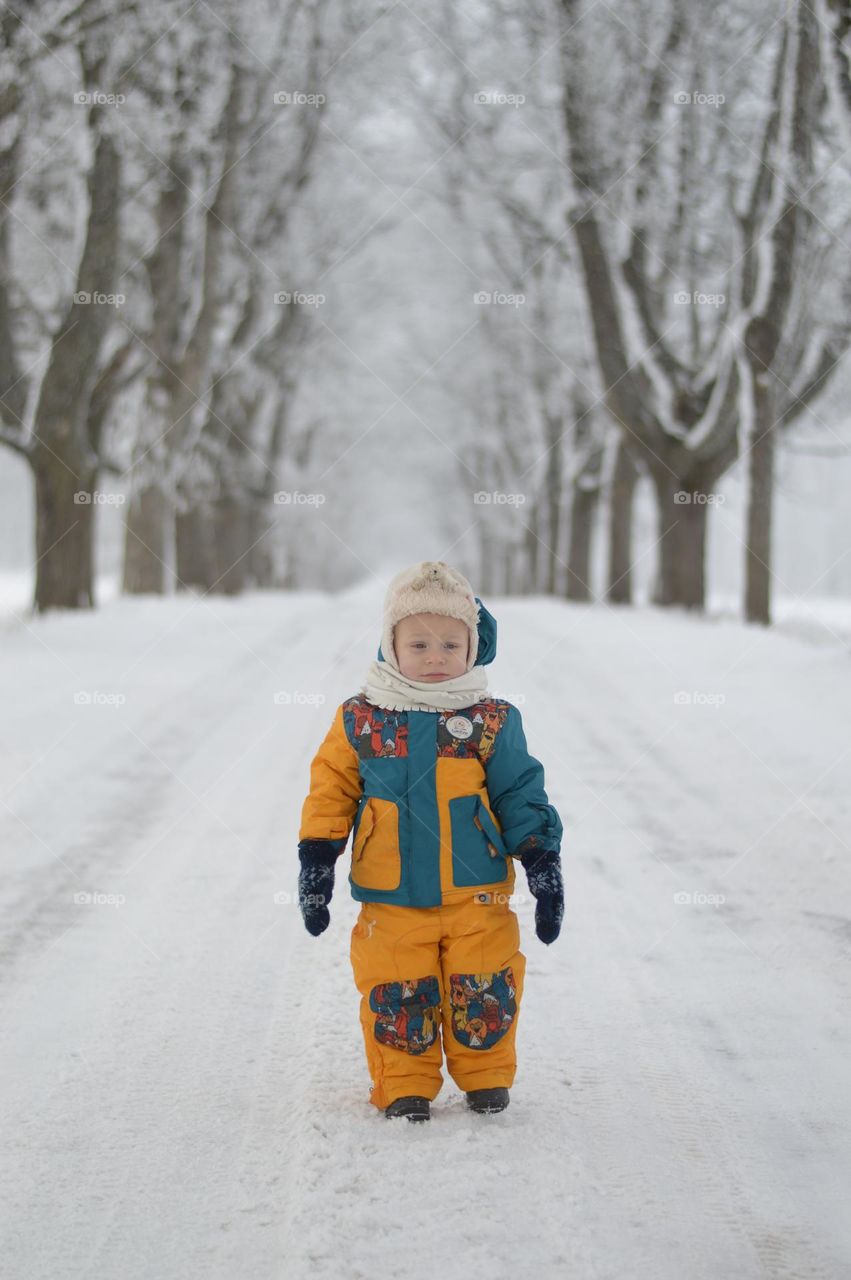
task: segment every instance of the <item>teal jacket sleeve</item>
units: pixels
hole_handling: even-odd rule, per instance
[[[495,739],[493,748],[485,763],[486,781],[490,803],[500,823],[505,844],[513,857],[532,850],[560,852],[563,827],[557,811],[549,802],[544,785],[544,765],[529,753],[519,710],[510,704],[508,714]]]

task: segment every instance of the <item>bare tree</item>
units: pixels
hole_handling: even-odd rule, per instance
[[[178,62],[178,122],[157,205],[157,240],[144,262],[150,283],[153,321],[149,345],[155,361],[147,382],[143,429],[139,436],[131,469],[132,490],[126,522],[124,589],[129,592],[162,592],[171,551],[171,528],[174,512],[173,493],[186,458],[205,421],[202,398],[208,391],[216,330],[227,302],[227,239],[233,216],[242,104],[247,75],[235,57],[231,62],[227,92],[220,107],[219,128],[222,139],[212,201],[204,209],[201,246],[192,243],[189,214],[191,186],[189,133],[196,127],[201,97],[196,91],[196,48]],[[187,324],[186,280],[200,258],[201,270],[195,310]]]
[[[819,277],[812,248],[821,226],[807,198],[813,184],[813,138],[822,100],[816,21],[808,4],[797,5],[793,23],[785,28],[775,81],[773,107],[743,229],[746,244],[742,302],[748,317],[743,333],[742,379],[748,413],[748,496],[746,550],[745,614],[748,621],[770,623],[774,446],[778,425],[792,421],[821,389],[835,366],[837,351],[848,342],[848,334],[818,326],[814,364],[809,341],[825,295],[816,297],[812,282]],[[767,159],[771,144],[785,159],[784,172],[778,175]],[[790,386],[803,372],[804,386]],[[828,257],[817,244],[822,263]]]
[[[775,380],[774,418],[789,418],[793,388],[810,354],[803,332],[796,343],[761,343],[768,298],[780,319],[794,308],[791,293],[796,277],[787,268],[791,256],[804,249],[811,224],[800,211],[791,208],[775,235],[783,237],[783,252],[760,253],[760,246],[781,213],[785,183],[776,172],[787,173],[813,129],[818,93],[807,80],[800,60],[815,74],[812,38],[794,43],[801,51],[797,78],[789,72],[789,20],[780,24],[769,113],[762,127],[757,168],[751,180],[743,247],[736,260],[716,234],[707,257],[694,195],[714,200],[695,168],[696,158],[712,179],[725,163],[717,138],[702,139],[698,113],[684,113],[664,127],[677,143],[668,157],[658,133],[674,106],[673,65],[695,66],[694,41],[686,38],[682,13],[675,7],[661,53],[652,68],[646,90],[641,150],[633,166],[631,202],[626,210],[630,250],[623,260],[617,256],[612,228],[604,227],[607,191],[595,144],[595,130],[587,94],[588,70],[577,25],[583,13],[579,0],[561,0],[561,29],[566,137],[576,199],[570,218],[581,260],[607,408],[630,439],[632,455],[642,459],[652,477],[659,510],[660,571],[656,599],[663,604],[703,605],[707,499],[739,453],[742,398],[751,384],[743,359],[774,363]],[[668,336],[677,329],[676,286],[686,280],[694,297],[696,275],[722,267],[728,287],[711,325],[700,325],[694,307],[688,308],[684,341]],[[797,131],[777,129],[780,110],[797,120]],[[663,202],[662,195],[673,183],[683,199]],[[796,5],[794,19],[800,28],[807,20]],[[765,436],[767,420],[763,415],[757,441]],[[733,205],[728,200],[725,220],[729,226]],[[740,171],[740,157],[734,154],[733,172]],[[775,367],[782,349],[784,368]],[[766,551],[763,538],[754,554]]]
[[[78,57],[91,162],[86,181],[88,208],[72,296],[60,301],[58,322],[52,327],[33,305],[30,318],[37,322],[44,374],[38,379],[22,363],[19,352],[28,341],[16,317],[20,315],[10,235],[10,207],[4,199],[0,216],[0,410],[0,439],[26,459],[34,475],[36,507],[36,566],[35,609],[93,606],[93,534],[103,421],[111,399],[129,378],[128,361],[132,343],[108,353],[106,340],[111,327],[109,297],[113,292],[118,268],[119,206],[115,200],[121,165],[110,109],[99,95],[106,62],[102,25],[107,15],[89,21],[80,13],[60,17],[55,28],[35,34],[9,9],[2,16],[3,61],[9,73],[0,107],[5,136],[10,140],[0,155],[5,197],[17,186],[25,84],[36,60],[60,47]]]
[[[151,292],[159,334],[152,340],[159,371],[153,381],[147,426],[131,468],[136,490],[128,517],[124,589],[163,591],[173,541],[177,584],[233,593],[271,579],[272,565],[270,534],[280,513],[273,506],[276,472],[299,368],[298,353],[306,327],[297,305],[284,300],[295,295],[294,284],[321,269],[326,230],[301,214],[328,140],[323,124],[331,76],[345,51],[373,21],[372,13],[348,14],[343,6],[293,0],[271,33],[271,51],[262,60],[242,48],[235,29],[229,42],[232,89],[220,115],[221,146],[214,149],[214,201],[206,208],[200,246],[185,225],[184,210],[166,207],[189,199],[190,174],[181,170],[181,156],[193,154],[188,140],[196,121],[176,133],[166,173],[179,173],[182,191],[172,191],[165,177],[156,246],[152,256]],[[200,296],[193,309],[193,329],[187,337],[179,318],[186,315],[191,262],[203,261]],[[198,60],[194,54],[184,70],[188,89]],[[193,114],[187,92],[184,111]]]
[[[472,5],[462,11],[444,2],[440,12],[442,41],[432,49],[435,66],[412,78],[411,99],[420,128],[441,154],[432,174],[432,196],[453,218],[462,258],[471,275],[470,294],[484,300],[474,335],[466,341],[454,364],[453,385],[462,388],[475,429],[455,443],[476,474],[480,491],[517,491],[523,504],[479,510],[482,557],[486,575],[521,592],[562,590],[567,527],[570,390],[577,378],[571,365],[583,365],[567,300],[569,255],[560,230],[564,204],[563,185],[549,158],[542,171],[540,141],[516,120],[515,113],[489,85],[488,68],[498,65],[500,80],[508,76],[501,64],[507,47],[527,65],[539,56],[542,34],[498,5]],[[455,55],[444,66],[447,43]],[[508,94],[507,104],[525,96]]]

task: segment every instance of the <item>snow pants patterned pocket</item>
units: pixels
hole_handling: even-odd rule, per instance
[[[374,1025],[376,1039],[382,1043],[415,1055],[424,1052],[437,1037],[440,1017],[440,989],[436,976],[419,979],[379,984],[372,988],[369,999],[371,1009],[377,1014]]]
[[[516,1071],[515,1039],[525,971],[525,957],[520,951],[519,921],[505,899],[472,893],[468,897],[434,908],[411,908],[388,904],[363,903],[351,936],[350,958],[356,985],[361,995],[360,1015],[371,1085],[370,1101],[381,1110],[399,1097],[415,1094],[434,1099],[443,1085],[443,1054],[451,1078],[463,1091],[512,1085]]]

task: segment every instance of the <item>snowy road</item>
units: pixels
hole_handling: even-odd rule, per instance
[[[305,934],[296,906],[274,898],[295,891],[297,826],[309,761],[341,697],[354,692],[378,645],[379,586],[345,594],[215,600],[114,601],[97,615],[3,624],[2,645],[2,971],[2,1275],[19,1280],[212,1280],[399,1276],[609,1280],[717,1280],[721,1277],[838,1280],[851,1274],[849,1044],[851,655],[840,643],[817,645],[729,623],[534,601],[488,601],[501,626],[491,688],[520,702],[531,750],[545,761],[550,796],[563,815],[568,906],[563,936],[548,950],[533,937],[531,903],[518,904],[529,970],[518,1035],[520,1069],[506,1114],[473,1118],[448,1079],[426,1127],[390,1124],[370,1104],[347,942],[357,909],[338,878],[330,930],[318,941]]]

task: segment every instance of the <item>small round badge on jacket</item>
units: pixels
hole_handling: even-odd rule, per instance
[[[447,731],[454,737],[458,739],[467,739],[473,734],[473,724],[471,720],[464,716],[457,715],[447,719],[446,724]]]

